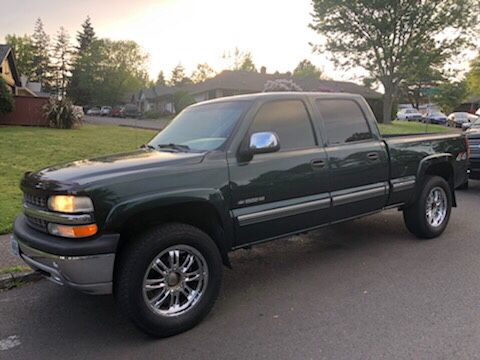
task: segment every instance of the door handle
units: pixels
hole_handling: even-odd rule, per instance
[[[375,161],[379,159],[379,154],[377,152],[367,153],[367,158],[371,161]]]
[[[326,161],[321,159],[314,159],[316,160],[312,160],[310,163],[313,168],[321,168],[325,167],[326,163]]]

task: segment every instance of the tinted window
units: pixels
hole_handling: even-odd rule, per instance
[[[316,102],[324,121],[325,129],[328,141],[328,143],[333,145],[363,140],[371,138],[371,133],[366,120],[358,104],[351,100],[317,100]]]
[[[315,141],[309,117],[303,102],[298,100],[286,100],[284,101],[276,101],[267,103],[262,106],[256,116],[254,121],[252,133],[266,131],[274,132],[278,135],[281,150],[286,150],[300,148],[310,147],[315,145]]]

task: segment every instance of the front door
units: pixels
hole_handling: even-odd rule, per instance
[[[279,100],[267,102],[259,107],[245,136],[249,138],[252,133],[267,131],[276,133],[279,139],[280,147],[279,152],[255,155],[251,161],[241,163],[234,155],[229,160],[232,209],[232,215],[235,219],[237,235],[237,246],[269,239],[328,222],[328,209],[330,205],[330,195],[328,191],[328,169],[327,156],[323,147],[319,147],[313,131],[311,119],[305,102],[298,97],[290,100]]]

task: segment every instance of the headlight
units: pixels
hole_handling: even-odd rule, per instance
[[[80,196],[62,195],[58,195],[52,196],[48,199],[48,208],[53,211],[58,212],[68,213],[72,213],[93,212],[94,210],[93,203],[89,197]]]

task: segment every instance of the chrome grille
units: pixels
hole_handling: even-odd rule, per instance
[[[29,205],[43,209],[47,209],[47,198],[43,196],[38,196],[26,193],[24,193],[24,202]]]
[[[32,227],[38,230],[40,230],[46,232],[47,230],[47,223],[45,220],[41,219],[26,215],[27,223]]]
[[[470,149],[470,153],[473,154],[480,154],[480,139],[468,139],[468,141]]]

